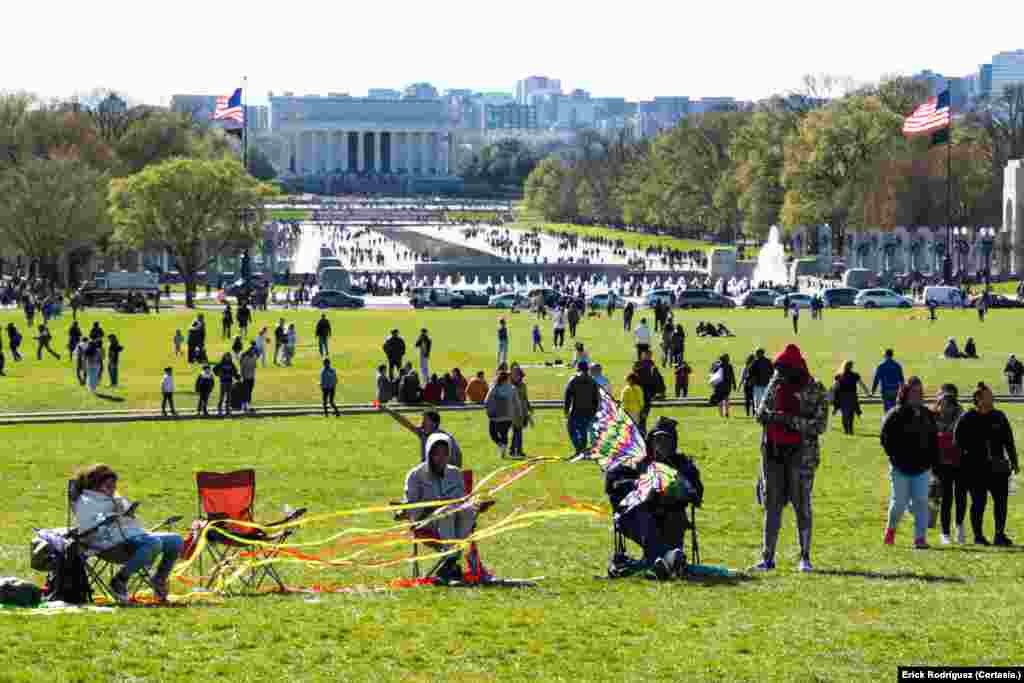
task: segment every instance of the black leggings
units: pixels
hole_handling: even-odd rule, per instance
[[[843,429],[845,434],[853,434],[854,422],[856,415],[855,409],[851,408],[847,409],[841,408],[841,414]]]
[[[490,437],[495,444],[503,447],[508,445],[509,441],[508,437],[511,426],[511,422],[507,421],[501,422],[492,421],[489,421],[489,431]]]
[[[983,520],[988,494],[992,495],[993,503],[994,527],[996,536],[1004,535],[1007,516],[1009,473],[980,472],[974,475],[971,480],[971,506],[970,513],[972,529],[976,538],[984,536],[983,529]]]
[[[950,535],[952,511],[954,502],[956,506],[956,525],[962,526],[965,518],[967,505],[968,481],[960,468],[947,465],[940,465],[935,468],[935,473],[939,480],[941,488],[941,504],[940,515],[942,534]]]

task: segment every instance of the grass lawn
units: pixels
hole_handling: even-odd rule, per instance
[[[1024,631],[1017,612],[1024,593],[1017,551],[963,546],[911,551],[911,520],[905,517],[893,549],[881,545],[887,490],[887,463],[877,443],[877,408],[868,408],[855,436],[846,437],[834,423],[823,440],[823,461],[815,484],[815,575],[798,575],[792,514],[786,513],[777,573],[734,585],[656,584],[639,578],[612,582],[603,579],[610,543],[607,519],[569,516],[482,543],[484,563],[504,577],[546,577],[532,590],[405,589],[388,592],[226,598],[220,605],[44,616],[0,610],[0,636],[5,657],[4,681],[182,681],[216,677],[231,680],[542,680],[597,681],[703,680],[778,681],[889,680],[898,664],[1020,664]],[[195,511],[194,470],[254,466],[258,472],[257,519],[276,519],[285,503],[319,513],[383,503],[398,498],[404,474],[417,457],[416,440],[382,416],[365,418],[13,427],[0,428],[6,459],[0,494],[8,503],[0,514],[0,546],[6,575],[41,578],[29,569],[26,549],[31,527],[64,523],[63,481],[78,463],[106,460],[121,472],[123,494],[143,501],[144,518],[154,520]],[[759,509],[754,502],[759,429],[738,415],[725,423],[708,409],[669,410],[681,423],[683,449],[698,458],[706,484],[706,504],[699,517],[703,562],[743,569],[757,559],[760,533]],[[603,506],[602,484],[595,465],[562,465],[545,468],[504,492],[491,516],[529,503],[554,508],[562,495]],[[480,413],[445,416],[445,424],[462,443],[467,466],[483,474],[499,466]],[[287,583],[378,586],[407,573],[408,568],[368,571],[310,570],[292,565],[283,569]],[[545,411],[525,439],[530,454],[565,455],[566,437],[557,414]],[[1019,496],[1011,498],[1009,532],[1020,531],[1024,522]],[[323,524],[304,529],[296,540],[323,538],[340,527]],[[362,526],[385,525],[388,520],[366,515],[352,521]],[[1022,411],[1010,411],[1018,427]]]
[[[573,516],[499,536],[480,547],[485,563],[503,577],[545,577],[536,590],[407,589],[388,592],[226,598],[221,605],[42,616],[0,610],[0,641],[6,661],[0,681],[168,681],[220,677],[230,680],[367,680],[778,681],[889,680],[899,664],[1019,664],[1024,654],[1024,628],[1018,614],[1024,591],[1018,550],[953,546],[911,551],[911,519],[903,519],[895,548],[880,544],[888,495],[887,463],[878,443],[878,408],[870,406],[853,437],[844,436],[836,419],[823,439],[823,460],[815,485],[815,575],[797,574],[794,518],[786,512],[777,573],[735,585],[657,584],[640,579],[602,580],[610,547],[607,519]],[[0,546],[6,575],[33,577],[26,550],[32,527],[64,524],[64,481],[76,465],[105,460],[121,472],[123,494],[142,501],[146,520],[195,511],[194,470],[255,467],[259,474],[256,519],[277,519],[286,504],[320,514],[397,500],[405,473],[418,457],[418,443],[385,416],[366,417],[1,427],[6,462],[0,484]],[[916,312],[827,311],[822,323],[803,318],[800,340],[815,374],[831,373],[843,358],[853,357],[865,371],[890,344],[908,372],[922,374],[930,392],[942,381],[956,381],[964,392],[980,377],[1002,386],[1000,370],[1007,354],[1015,349],[1021,314],[996,310],[982,327],[971,313],[940,311],[940,322],[929,324]],[[761,523],[754,496],[760,430],[738,412],[726,422],[704,407],[654,411],[680,420],[682,449],[697,458],[706,483],[706,503],[698,518],[704,562],[742,570],[757,560]],[[387,329],[398,325],[411,345],[415,330],[426,325],[435,337],[436,364],[491,368],[496,313],[488,311],[362,311],[332,313],[344,401],[370,400],[373,365]],[[170,333],[188,325],[187,312],[152,316],[99,316],[105,330],[119,333],[126,347],[119,407],[157,405],[160,368],[169,363],[177,369],[179,386],[188,388],[193,374],[170,354]],[[0,404],[5,409],[97,408],[114,405],[79,389],[66,362],[38,361],[7,365],[12,377],[0,379]],[[738,358],[759,344],[773,353],[792,338],[791,326],[777,311],[697,312],[680,316],[690,332],[697,319],[724,320],[739,336],[729,340],[687,340],[699,394],[708,362],[724,350]],[[493,518],[521,506],[559,507],[562,495],[603,507],[602,482],[594,465],[559,465],[544,467],[499,495]],[[314,312],[286,313],[299,324],[301,349],[296,367],[261,370],[255,387],[258,401],[315,401],[318,358],[309,344]],[[444,426],[455,434],[478,478],[499,466],[482,413],[445,413]],[[586,320],[580,336],[619,387],[631,352],[618,320]],[[313,570],[290,565],[283,570],[290,585],[379,586],[409,570]],[[543,411],[525,441],[530,455],[566,456],[568,440],[557,412]],[[983,360],[954,363],[937,358],[945,336],[975,335]],[[566,379],[561,369],[528,369],[532,396],[555,398]],[[530,318],[512,315],[512,357],[529,362],[555,356],[526,354]],[[1010,498],[1009,535],[1023,541],[1024,516],[1019,495]],[[324,538],[340,526],[323,522],[303,530],[297,540]],[[350,522],[362,526],[387,525],[389,520],[365,514]],[[1004,406],[1020,436],[1024,409]],[[57,339],[64,340],[67,317],[54,325]],[[219,321],[211,320],[211,338],[217,338]],[[23,320],[5,311],[0,321]]]
[[[919,374],[931,388],[945,381],[956,382],[965,390],[981,378],[1005,393],[1002,371],[1009,353],[1024,354],[1018,334],[1024,311],[994,310],[982,325],[972,311],[939,310],[939,322],[929,323],[922,311],[829,310],[821,322],[802,316],[799,341],[816,375],[830,378],[844,359],[853,358],[868,382],[885,346],[894,346],[907,374]],[[571,360],[571,343],[558,354],[551,349],[551,319],[540,322],[547,353],[531,353],[530,336],[535,317],[483,309],[469,310],[391,310],[329,311],[334,333],[331,358],[340,375],[339,402],[369,402],[375,397],[374,368],[385,359],[380,347],[391,328],[399,327],[410,351],[406,356],[416,364],[414,342],[420,328],[427,327],[433,339],[432,367],[442,372],[456,366],[469,376],[478,370],[493,371],[498,318],[505,315],[511,330],[511,360],[540,367],[527,368],[531,398],[559,399],[568,377],[568,369],[542,366],[545,361]],[[78,385],[65,350],[70,313],[50,325],[61,360],[35,360],[35,343],[26,331],[24,316],[8,308],[0,313],[0,326],[13,320],[26,337],[22,347],[24,362],[13,363],[4,337],[8,377],[0,377],[0,411],[51,410],[158,407],[161,370],[168,365],[175,369],[179,406],[189,406],[196,373],[182,358],[175,358],[171,341],[176,328],[186,332],[195,313],[180,307],[157,315],[125,315],[93,309],[79,317],[84,332],[97,320],[107,334],[116,332],[125,348],[121,362],[121,388],[103,390],[103,397],[92,396]],[[693,392],[707,396],[706,370],[721,353],[729,353],[739,369],[747,355],[760,345],[773,354],[794,339],[790,322],[776,310],[675,311],[688,333],[686,357],[694,368]],[[300,348],[293,368],[269,366],[257,372],[255,405],[318,402],[320,361],[312,331],[320,312],[310,310],[258,312],[256,326],[269,326],[271,333],[279,316],[296,323]],[[621,312],[613,319],[585,319],[576,335],[618,389],[634,356],[632,338],[623,332]],[[966,335],[975,336],[981,360],[948,361],[939,357],[947,337],[956,336],[961,346]],[[219,311],[207,310],[209,358],[218,360],[231,343],[221,339]],[[727,339],[698,339],[692,334],[698,320],[723,321],[738,336]]]

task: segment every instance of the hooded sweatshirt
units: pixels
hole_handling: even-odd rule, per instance
[[[778,373],[796,370],[802,374],[797,382],[781,381],[777,383],[770,402],[766,400],[763,405],[767,404],[771,412],[775,414],[781,413],[784,417],[797,417],[800,413],[799,391],[810,381],[806,363],[797,345],[790,344],[775,357],[774,364]],[[767,438],[770,443],[781,445],[797,445],[801,443],[801,434],[784,421],[776,421],[768,419],[766,424]]]
[[[93,490],[84,490],[73,505],[79,528],[85,530],[95,527],[113,515],[125,512],[131,504],[122,497],[112,497]],[[101,551],[117,546],[134,537],[142,535],[146,532],[134,517],[122,517],[117,520],[98,529],[86,539],[89,547]]]
[[[405,504],[458,499],[466,495],[462,470],[450,465],[446,466],[440,477],[431,468],[428,455],[427,460],[410,470],[407,476],[405,486]],[[425,526],[437,534],[442,540],[464,538],[471,532],[475,519],[475,513],[470,509],[462,509],[455,513],[440,518]],[[426,443],[426,453],[430,453],[431,449],[439,442],[448,443],[450,453],[453,445],[450,438],[446,433],[438,432],[428,436]],[[409,518],[414,521],[423,520],[437,510],[440,506],[415,509],[408,511]]]

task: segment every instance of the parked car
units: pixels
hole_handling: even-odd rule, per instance
[[[410,304],[415,308],[428,307],[444,307],[459,308],[464,304],[464,300],[462,296],[457,294],[446,288],[440,287],[418,287],[410,290],[409,295]]]
[[[869,308],[911,308],[913,304],[909,298],[900,295],[889,289],[866,289],[859,292],[855,300],[855,305],[860,307]]]
[[[735,308],[736,302],[711,290],[695,289],[690,289],[679,292],[677,299],[677,305],[681,308]]]
[[[671,307],[675,305],[676,296],[673,290],[665,288],[651,290],[644,298],[644,305],[652,309],[658,301]]]
[[[821,297],[826,306],[833,308],[843,306],[854,306],[855,299],[860,290],[854,288],[844,287],[836,287],[823,290]]]
[[[958,287],[948,286],[926,286],[924,289],[924,300],[926,305],[934,305],[938,307],[947,307],[958,308],[963,304],[963,299],[961,291]]]
[[[788,295],[788,304],[791,308],[794,304],[801,308],[810,308],[813,297],[806,294],[795,293],[795,294],[782,295],[777,297],[774,303],[775,307],[780,308],[786,305]]]
[[[472,306],[488,306],[490,298],[485,288],[475,287],[458,287],[451,289],[452,293],[462,296],[463,300],[463,305]]]
[[[989,308],[1024,308],[1024,301],[1022,301],[999,294],[990,293],[988,296],[988,304]],[[976,307],[981,295],[977,295],[969,298],[968,303],[968,307]]]
[[[544,305],[550,308],[558,305],[561,300],[561,296],[556,290],[549,288],[543,288],[537,287],[529,290],[526,294],[527,298],[532,302],[538,294],[543,294],[544,301]]]
[[[737,304],[745,308],[766,307],[774,307],[776,298],[780,295],[775,290],[767,289],[755,289],[747,292],[736,299]]]
[[[488,304],[490,308],[508,309],[528,306],[528,301],[523,294],[516,292],[511,292],[507,293],[499,294],[490,297]]]
[[[626,301],[623,297],[612,291],[608,291],[595,294],[586,299],[588,306],[595,307],[603,309],[608,307],[609,302],[609,297],[611,297],[616,308],[621,308],[625,306]]]
[[[225,295],[236,297],[244,291],[244,280],[238,279],[225,288]],[[251,284],[253,291],[265,288],[269,285],[268,281],[262,278],[255,276],[252,277]]]
[[[339,290],[320,290],[312,298],[310,302],[311,306],[317,308],[340,308],[344,309],[349,308],[362,308],[366,305],[364,299]]]

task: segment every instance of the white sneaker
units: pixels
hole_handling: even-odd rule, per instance
[[[940,534],[940,543],[943,545],[950,545],[951,541],[950,536],[944,533]]]
[[[804,573],[809,573],[813,571],[813,566],[808,558],[802,557],[799,561],[798,567],[798,571]]]
[[[962,545],[965,544],[965,530],[963,525],[957,525],[957,543]]]

